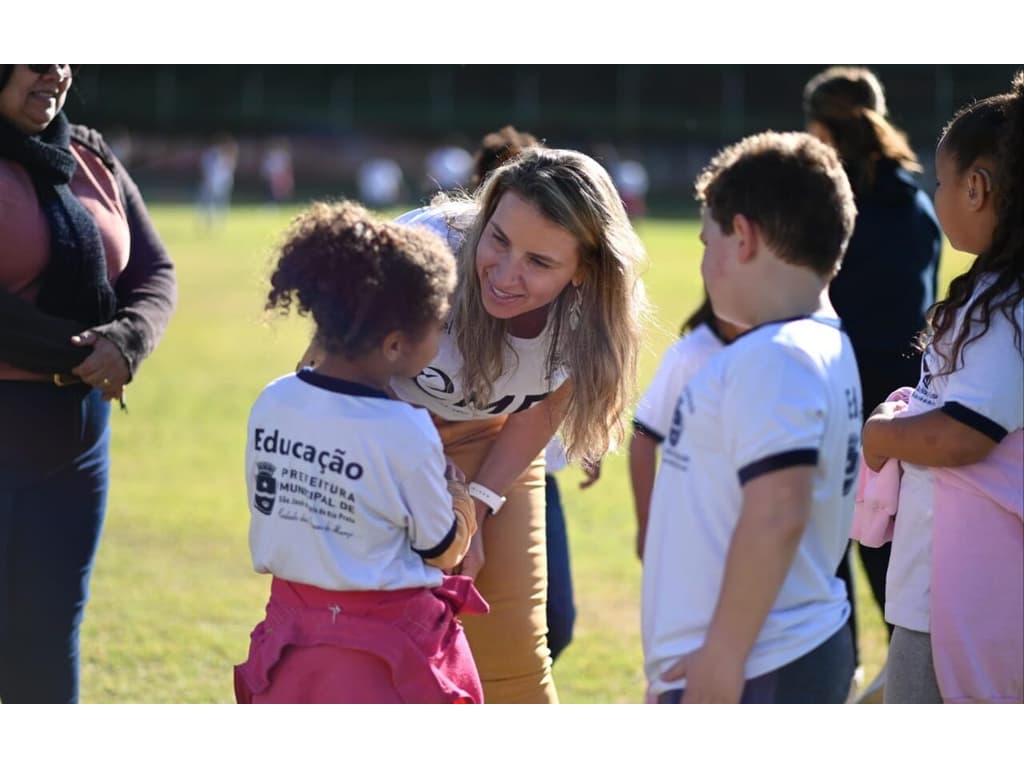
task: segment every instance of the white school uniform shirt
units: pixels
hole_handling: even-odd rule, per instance
[[[449,421],[484,419],[499,415],[510,415],[527,409],[545,398],[567,380],[568,374],[564,366],[556,365],[549,375],[549,361],[553,339],[550,321],[539,336],[529,339],[506,335],[503,350],[502,374],[494,381],[490,402],[481,407],[470,404],[463,387],[462,372],[464,362],[454,337],[454,329],[449,326],[441,336],[438,353],[428,366],[413,378],[393,377],[390,384],[395,393],[404,401],[425,407],[433,413]],[[441,213],[431,209],[419,209],[400,216],[396,221],[402,224],[425,227],[440,235],[457,251],[462,236],[449,227]]]
[[[710,357],[725,346],[721,339],[708,324],[702,324],[678,340],[667,349],[651,382],[639,400],[634,416],[633,424],[635,430],[650,437],[660,444],[664,441],[671,425],[677,396],[682,387],[701,369]]]
[[[814,316],[767,324],[743,334],[712,357],[674,397],[675,406],[653,492],[643,571],[642,628],[646,672],[652,694],[684,686],[686,681],[665,682],[661,677],[680,657],[702,647],[720,591],[728,549],[740,515],[744,483],[765,473],[797,465],[814,465],[812,510],[789,571],[745,664],[746,680],[782,667],[816,648],[846,623],[850,610],[844,585],[834,574],[847,544],[852,518],[861,429],[859,376],[852,348],[836,317]]]
[[[999,442],[1009,433],[1024,427],[1024,368],[1019,341],[1015,340],[1013,326],[1002,311],[992,313],[989,327],[984,334],[963,348],[962,367],[947,375],[935,375],[946,367],[938,352],[929,344],[922,357],[922,374],[908,404],[907,415],[915,415],[939,408],[948,415]],[[933,506],[934,500],[932,471],[927,467],[901,461],[903,471],[886,583],[885,620],[891,624],[919,632],[930,632],[930,584]],[[965,310],[961,307],[951,332],[941,342],[945,347],[962,326]],[[981,278],[967,306],[992,283],[993,277]],[[1013,310],[1018,326],[1024,327],[1024,305],[1018,303]]]
[[[386,590],[440,585],[443,571],[423,561],[443,553],[454,539],[457,524],[444,474],[445,464],[440,438],[428,414],[405,403],[389,399],[384,392],[306,370],[274,380],[261,393],[250,411],[246,450],[247,491],[251,514],[249,540],[254,570],[328,590]]]

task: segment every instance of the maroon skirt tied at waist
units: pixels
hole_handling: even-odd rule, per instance
[[[340,664],[357,663],[363,653],[382,661],[390,670],[390,681],[369,683],[360,675],[329,674],[322,679],[350,682],[325,684],[347,686],[354,680],[364,681],[359,685],[385,685],[390,689],[379,697],[381,701],[399,700],[409,703],[482,703],[483,693],[473,658],[457,615],[461,613],[485,614],[489,608],[468,577],[446,575],[441,586],[379,591],[331,591],[274,577],[265,618],[252,632],[248,661],[235,667],[235,690],[238,703],[251,703],[254,698],[265,701],[371,701],[377,698],[374,690],[301,691],[289,686],[289,681],[275,679],[275,670],[287,650],[326,647],[358,652],[334,656]],[[310,655],[310,664],[321,664],[323,656]]]

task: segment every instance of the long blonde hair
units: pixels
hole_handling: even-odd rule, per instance
[[[532,147],[491,174],[471,198],[455,199],[441,195],[432,202],[442,208],[451,227],[465,234],[458,256],[459,282],[453,302],[452,324],[456,341],[464,362],[463,381],[468,400],[481,409],[491,398],[494,381],[501,375],[507,339],[506,322],[489,315],[484,308],[475,262],[480,237],[503,195],[512,190],[577,239],[583,280],[579,288],[582,301],[579,321],[573,329],[568,318],[576,289],[570,282],[548,310],[553,337],[546,369],[549,380],[559,366],[568,369],[573,389],[561,431],[567,454],[574,459],[595,460],[624,439],[627,411],[632,405],[641,332],[650,312],[639,271],[646,262],[644,247],[632,228],[620,198],[607,172],[594,159],[575,151]]]

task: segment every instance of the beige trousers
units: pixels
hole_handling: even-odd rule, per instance
[[[507,500],[498,514],[487,518],[483,525],[485,564],[476,581],[477,588],[490,605],[490,613],[482,616],[463,616],[462,620],[483,685],[485,703],[558,703],[547,642],[546,607],[547,584],[544,457],[542,452],[506,492]],[[504,417],[476,421],[450,422],[434,417],[447,454],[467,476],[467,482],[473,479],[504,421]]]

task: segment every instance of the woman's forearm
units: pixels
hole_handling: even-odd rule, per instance
[[[561,423],[571,390],[568,382],[530,409],[512,415],[507,418],[476,474],[472,480],[502,495],[529,466],[551,440]]]

